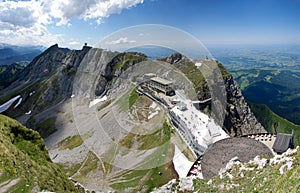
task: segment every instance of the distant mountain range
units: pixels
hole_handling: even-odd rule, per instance
[[[25,66],[31,62],[35,57],[43,52],[46,48],[42,46],[26,45],[12,45],[8,44],[0,43],[0,65],[8,65],[13,63],[17,63],[21,65]]]
[[[166,57],[171,55],[171,54],[175,52],[174,50],[168,48],[157,46],[141,46],[139,47],[131,48],[125,51],[132,52],[140,52],[146,54],[149,58],[153,59]]]

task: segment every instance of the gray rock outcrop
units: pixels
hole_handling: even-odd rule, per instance
[[[236,136],[254,133],[259,133],[266,132],[266,131],[263,127],[257,120],[255,116],[251,110],[249,106],[245,100],[237,83],[233,78],[232,75],[224,80],[226,86],[227,102],[225,119],[224,123],[224,127],[229,131],[232,136]]]
[[[245,100],[239,87],[237,83],[233,78],[231,74],[224,68],[222,64],[217,61],[215,61],[218,65],[223,77],[226,93],[226,105],[225,116],[224,120],[223,127],[231,136],[237,136],[249,134],[253,133],[257,133],[266,132],[264,128],[258,121]],[[179,53],[175,53],[162,60],[173,64],[180,69],[182,66],[187,65],[191,62],[189,59],[183,56]],[[201,76],[200,80],[202,79],[200,87],[199,85],[194,86],[196,87],[198,86],[197,96],[199,100],[204,100],[211,97],[211,94],[208,86],[207,85],[207,81]],[[222,113],[222,109],[218,112]]]

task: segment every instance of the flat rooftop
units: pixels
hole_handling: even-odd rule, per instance
[[[152,77],[156,77],[157,75],[153,73],[147,73],[143,75],[145,76]]]
[[[167,80],[159,77],[154,77],[149,80],[151,80],[159,83],[165,85],[169,85],[173,83],[173,82]]]

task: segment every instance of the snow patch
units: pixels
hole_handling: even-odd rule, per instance
[[[202,66],[202,62],[198,62],[196,63],[195,64],[196,67],[201,67]]]
[[[33,92],[30,92],[29,96],[33,96],[31,95],[35,94],[35,91],[31,91]]]
[[[5,103],[1,105],[0,106],[0,113],[4,112],[5,111],[17,100],[22,96],[19,95],[17,96],[16,96]]]
[[[107,96],[106,95],[101,98],[95,99],[89,103],[89,108],[90,108],[95,105],[99,103],[99,102],[103,102],[103,101],[107,100]]]
[[[14,107],[15,110],[21,103],[22,101],[22,98],[19,98],[18,102],[17,103]]]
[[[26,115],[30,115],[31,114],[31,110],[29,110],[29,111],[24,114]]]

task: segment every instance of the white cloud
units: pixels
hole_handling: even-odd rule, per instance
[[[69,45],[73,46],[76,45],[80,45],[81,43],[77,41],[73,41],[69,42]]]
[[[51,0],[53,1],[43,0],[15,1],[10,0],[6,1],[0,0],[0,41],[4,42],[13,43],[19,40],[23,43],[32,43],[42,44],[46,42],[51,42],[56,41],[62,36],[58,34],[51,34],[47,28],[50,24],[54,24],[58,26],[66,25],[67,26],[71,26],[70,20],[73,18],[82,19],[91,22],[101,23],[103,18],[109,17],[112,14],[120,13],[123,9],[127,9],[143,2],[143,0]]]
[[[143,3],[143,0],[112,0],[104,1],[98,0],[100,1],[93,1],[93,6],[90,6],[88,10],[80,16],[86,20],[89,19],[97,19],[97,23],[100,24],[102,19],[102,18],[109,17],[111,14],[120,13],[123,9],[132,7],[140,3]]]
[[[28,9],[20,7],[14,9],[2,11],[0,16],[0,20],[4,23],[10,23],[15,25],[16,26],[30,27],[32,25],[36,22],[37,18],[34,17],[32,11]]]
[[[149,36],[151,34],[149,33],[139,33],[138,36]]]
[[[126,37],[120,37],[119,39],[110,41],[105,43],[108,45],[113,45],[122,44],[133,43],[137,42],[134,40],[130,40]]]

